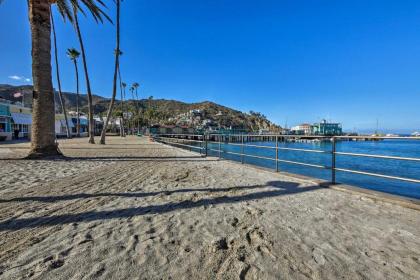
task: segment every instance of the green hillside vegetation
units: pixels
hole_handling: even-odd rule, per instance
[[[185,114],[193,110],[201,110],[201,119],[209,120],[216,126],[227,128],[244,129],[249,131],[256,132],[262,129],[276,132],[281,128],[269,120],[263,114],[253,111],[246,113],[208,101],[196,103],[187,103],[175,100],[155,99],[151,98],[138,100],[139,114],[137,114],[137,105],[135,100],[129,100],[124,103],[124,112],[132,112],[135,124],[140,115],[140,125],[172,125],[179,124],[180,115]],[[21,98],[14,98],[13,94],[17,92],[21,92],[25,94],[25,104],[30,105],[31,101],[32,86],[20,86],[0,85],[0,98],[15,101],[21,101]],[[98,95],[93,95],[93,99],[94,111],[96,115],[105,116],[110,100]],[[76,94],[68,92],[63,92],[64,99],[66,108],[70,111],[76,111]],[[87,113],[88,108],[87,95],[80,95],[80,107],[82,112]],[[121,100],[116,100],[114,116],[120,116],[122,112]],[[58,104],[58,95],[56,92],[56,104]],[[56,111],[60,111],[59,105]]]

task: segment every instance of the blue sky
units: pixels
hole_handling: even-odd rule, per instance
[[[323,118],[341,122],[346,130],[361,130],[375,128],[377,118],[381,128],[395,130],[405,129],[420,130],[420,1],[360,1],[356,0],[346,1],[255,1],[213,0],[209,1],[161,0],[125,0],[122,5],[122,76],[127,83],[138,82],[142,85],[141,93],[143,97],[151,96],[193,102],[209,100],[244,111],[260,111],[282,126],[287,121],[289,126],[303,122],[315,122]],[[21,84],[31,77],[30,38],[26,0],[6,0],[0,8],[0,83]],[[85,39],[93,92],[110,97],[112,86],[113,56],[115,27],[110,24],[96,24],[91,18],[81,20],[83,34]],[[65,53],[66,48],[78,46],[73,29],[55,14],[64,91],[75,91],[73,68]],[[114,16],[115,10],[110,0],[109,15]],[[11,79],[17,75],[21,80]]]

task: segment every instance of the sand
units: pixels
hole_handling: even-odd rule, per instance
[[[85,144],[86,139],[61,140],[60,147],[68,158],[64,160],[0,160],[0,279],[333,279],[420,279],[420,212],[390,203],[371,200],[364,196],[321,187],[314,181],[275,173],[212,158],[205,159],[193,153],[151,142],[146,138],[130,137],[125,138],[113,137],[106,146]],[[2,144],[0,156],[10,157],[23,154],[28,144],[8,145],[7,154]]]

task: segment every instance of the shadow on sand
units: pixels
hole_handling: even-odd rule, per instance
[[[109,193],[87,194],[79,194],[49,197],[36,197],[16,198],[8,200],[2,200],[3,203],[9,202],[26,201],[54,202],[62,200],[79,199],[108,196],[125,197],[140,197],[153,196],[162,194],[166,195],[170,195],[174,193],[199,192],[222,192],[219,197],[205,198],[195,201],[189,199],[179,202],[172,202],[161,205],[151,205],[140,207],[135,207],[104,211],[91,211],[80,213],[38,217],[17,219],[10,219],[0,223],[0,231],[15,230],[26,228],[34,228],[44,226],[51,226],[82,222],[89,222],[93,221],[126,218],[148,214],[161,214],[184,209],[190,209],[205,206],[234,203],[275,197],[312,191],[328,187],[328,184],[323,184],[310,186],[300,187],[298,183],[281,181],[272,181],[265,185],[245,186],[226,188],[188,189],[184,189],[169,191],[145,193]],[[274,190],[256,192],[240,195],[226,196],[235,191],[254,189],[268,187],[274,188]]]

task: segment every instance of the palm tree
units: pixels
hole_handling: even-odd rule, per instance
[[[80,5],[78,0],[49,0],[52,2],[56,2],[60,13],[65,19],[68,18],[73,24],[76,31],[80,46],[82,57],[83,65],[85,76],[87,93],[88,97],[88,107],[89,129],[89,143],[94,144],[94,135],[95,131],[94,127],[92,94],[89,77],[86,58],[86,54],[85,50],[82,36],[78,19],[78,12],[80,11],[85,14]],[[106,7],[103,0],[80,0],[89,10],[92,16],[96,22],[103,22],[103,18],[105,18],[111,22],[113,22],[110,19],[99,6]],[[72,6],[72,9],[69,7]]]
[[[120,2],[121,1],[117,0],[117,46],[115,52],[115,64],[114,69],[113,84],[113,88],[111,100],[107,113],[104,125],[101,134],[100,144],[105,144],[106,132],[109,122],[110,119],[112,115],[115,102],[116,95],[117,89],[117,83],[119,64],[119,57],[122,53],[119,49],[119,43],[120,39],[119,30],[119,16]]]
[[[31,31],[32,51],[32,66],[33,88],[33,98],[32,105],[33,109],[32,118],[31,145],[31,149],[28,156],[29,158],[42,157],[61,154],[55,141],[55,119],[54,96],[52,82],[51,51],[51,26],[50,15],[51,13],[49,0],[40,1],[32,0],[28,0],[29,14],[29,18]]]
[[[135,91],[135,99],[134,97],[132,98],[136,100],[135,101],[137,113],[137,132],[141,131],[140,130],[140,114],[138,94],[139,83],[136,82],[132,84],[133,92]]]
[[[56,73],[56,78],[57,80],[59,97],[62,111],[64,115],[65,123],[67,138],[71,138],[71,133],[70,131],[68,119],[65,106],[65,102],[63,98],[63,96],[61,88],[61,81],[60,77],[59,66],[57,50],[57,44],[55,28],[54,19],[52,12],[51,11],[51,25],[53,34],[54,50],[55,59]]]
[[[124,115],[124,103],[125,93],[125,89],[127,85],[126,83],[121,81],[121,73],[119,73],[120,77],[121,96],[121,115],[122,113],[121,123],[120,128],[121,126],[121,137],[125,137],[125,131],[124,124],[125,126]]]
[[[84,70],[86,85],[88,100],[88,106],[89,138],[89,143],[93,144],[95,143],[94,138],[94,131],[93,106],[92,95],[89,77],[87,65],[86,56],[83,40],[79,24],[77,7],[73,5],[74,26],[76,30],[79,42],[82,55],[83,66]]]
[[[75,48],[69,48],[67,51],[67,56],[73,61],[75,69],[76,81],[76,104],[77,120],[76,131],[77,137],[80,137],[80,124],[79,105],[79,77],[78,70],[77,59],[79,58],[80,54]]]
[[[132,87],[134,88],[136,96],[136,100],[138,100],[138,92],[137,91],[140,85],[138,85],[140,84],[136,82],[134,83],[133,83]]]
[[[27,158],[43,157],[62,154],[61,153],[55,140],[55,119],[54,96],[52,84],[51,57],[51,12],[50,5],[56,3],[61,14],[67,16],[72,22],[72,16],[68,8],[68,0],[28,0],[29,19],[31,32],[32,56],[33,101],[32,102],[33,110],[32,117],[31,148]],[[96,4],[94,0],[82,0],[95,19],[102,19],[102,16],[106,16]],[[102,0],[97,1],[103,6]],[[75,0],[70,0],[74,3],[78,2]],[[5,0],[0,0],[1,4]],[[77,5],[78,9],[81,6]]]
[[[120,0],[116,0],[117,11],[116,20],[116,39],[115,60],[113,82],[112,96],[110,104],[108,110],[106,118],[101,134],[100,144],[105,144],[106,131],[108,126],[109,120],[111,118],[115,101],[117,89],[117,81],[119,69],[119,58],[122,53],[120,49]]]
[[[131,91],[131,96],[134,103],[135,108],[136,106],[136,111],[138,111],[137,109],[137,105],[134,92],[135,92],[135,89],[132,85],[129,89],[130,93]],[[133,132],[134,128],[134,123],[133,125],[134,119],[132,116],[131,121],[131,132]],[[135,114],[131,115],[134,116],[134,115]]]

